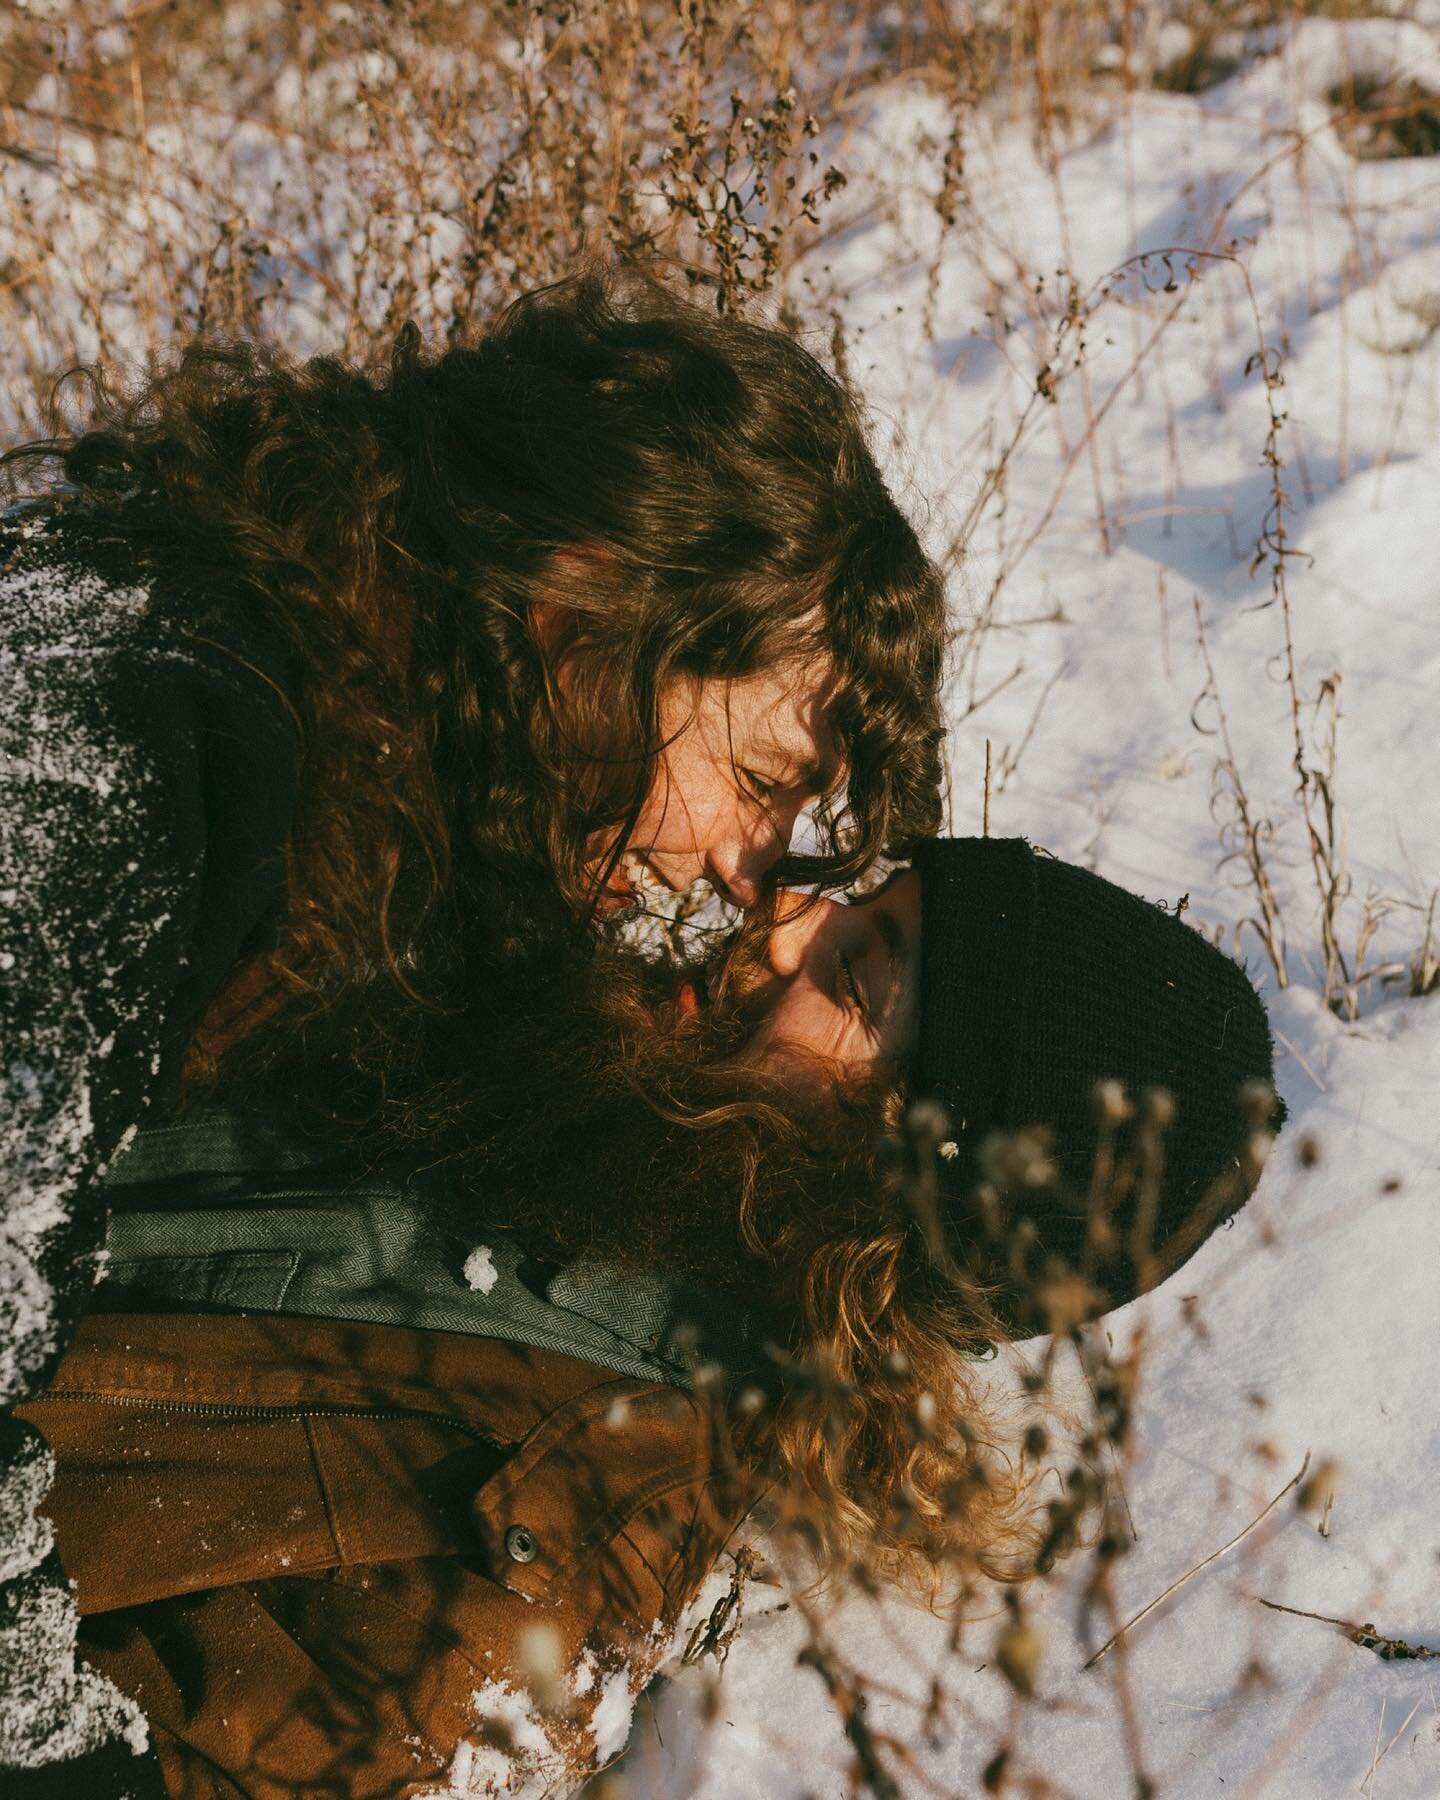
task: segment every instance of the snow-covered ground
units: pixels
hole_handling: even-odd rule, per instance
[[[983,639],[965,642],[951,716],[955,830],[979,830],[986,737],[993,751],[992,830],[1023,835],[1154,898],[1189,895],[1192,916],[1227,933],[1257,911],[1242,861],[1222,863],[1221,828],[1234,818],[1197,639],[1198,605],[1251,812],[1274,828],[1264,847],[1288,944],[1286,992],[1249,926],[1239,947],[1271,1007],[1290,1122],[1251,1205],[1162,1289],[1107,1321],[1119,1353],[1146,1334],[1135,1465],[1125,1484],[1138,1538],[1116,1578],[1125,1617],[1229,1540],[1310,1456],[1338,1466],[1328,1537],[1288,1499],[1238,1550],[1198,1575],[1130,1635],[1128,1667],[1145,1768],[1165,1795],[1440,1796],[1440,1660],[1385,1660],[1323,1623],[1263,1610],[1252,1596],[1347,1619],[1440,1653],[1440,995],[1410,997],[1410,974],[1440,874],[1440,386],[1440,160],[1364,160],[1327,121],[1346,69],[1440,83],[1440,30],[1375,20],[1345,28],[1321,19],[1252,47],[1239,75],[1201,95],[1114,94],[1048,166],[1030,119],[974,126],[965,143],[970,214],[941,245],[932,205],[949,125],[940,101],[904,85],[876,100],[847,162],[867,221],[814,254],[801,275],[842,309],[855,376],[904,438],[913,490],[930,498],[937,546],[966,515],[1032,392],[1053,326],[1072,277],[1095,300],[1108,272],[1143,250],[1205,248],[1234,258],[1164,264],[1112,284],[1085,327],[1091,409],[1102,412],[1092,473],[1081,372],[1062,373],[1055,405],[1039,402],[974,530],[959,584],[974,624],[1001,582]],[[794,1800],[850,1794],[852,1754],[817,1674],[795,1662],[807,1630],[780,1588],[755,1587],[709,1711],[713,1666],[678,1670],[638,1727],[624,1774],[646,1800]],[[992,1662],[996,1620],[975,1625],[952,1655],[948,1622],[902,1602],[851,1597],[826,1628],[830,1645],[872,1687],[868,1715],[904,1794],[973,1795],[1012,1717],[1012,1694]],[[1028,1600],[1044,1639],[1038,1702],[1023,1709],[1007,1789],[1107,1799],[1134,1791],[1109,1659],[1087,1674],[1072,1574]],[[1287,572],[1308,763],[1325,768],[1322,680],[1339,676],[1334,860],[1349,877],[1337,929],[1351,976],[1363,967],[1354,1022],[1327,1009],[1315,878],[1297,797],[1282,614],[1253,555],[1270,496],[1266,397],[1245,273],[1283,376],[1279,446],[1291,544]]]
[[[952,720],[953,830],[980,829],[986,739],[992,747],[992,830],[1023,835],[1150,896],[1177,900],[1241,950],[1271,1006],[1290,1121],[1255,1199],[1163,1289],[1108,1321],[1118,1355],[1145,1333],[1135,1461],[1124,1482],[1137,1540],[1116,1573],[1122,1614],[1137,1610],[1243,1528],[1309,1455],[1338,1469],[1327,1537],[1287,1499],[1266,1525],[1134,1629],[1126,1662],[1144,1766],[1164,1795],[1440,1796],[1440,1659],[1384,1660],[1322,1623],[1263,1610],[1254,1595],[1440,1651],[1440,1105],[1440,995],[1410,996],[1440,875],[1440,762],[1431,696],[1440,683],[1440,157],[1362,159],[1366,133],[1332,121],[1345,91],[1390,83],[1401,105],[1440,90],[1440,5],[1414,0],[1402,21],[1317,19],[1236,45],[1238,73],[1197,97],[1101,84],[1053,141],[1006,101],[969,117],[949,230],[938,223],[951,112],[916,79],[871,92],[834,155],[849,175],[849,218],[795,272],[790,295],[824,335],[838,312],[852,374],[895,439],[891,462],[943,555],[964,527]],[[1134,1791],[1112,1657],[1087,1674],[1071,1568],[1027,1600],[1044,1640],[1036,1701],[1019,1712],[993,1661],[994,1617],[950,1647],[951,1623],[898,1600],[851,1597],[825,1625],[829,1644],[867,1684],[870,1720],[903,1796],[976,1794],[998,1743],[1015,1727],[1009,1789],[1105,1800]],[[852,1754],[818,1674],[796,1662],[808,1632],[782,1589],[753,1584],[726,1666],[676,1667],[638,1723],[620,1775],[642,1800],[836,1800],[852,1791]],[[1316,883],[1298,800],[1283,611],[1253,554],[1281,482],[1289,589],[1306,765],[1323,773],[1335,699],[1333,865],[1348,883],[1337,909],[1341,1014],[1328,1009]],[[297,185],[308,153],[300,138],[196,115],[183,139],[153,128],[147,154],[174,182],[154,204],[209,225],[200,179],[222,152],[251,175],[257,210]],[[33,155],[4,164],[1,249],[22,213],[61,267],[87,273],[115,229],[64,171]],[[325,298],[354,275],[352,191],[326,184],[283,315],[295,346],[321,342]],[[1256,897],[1236,848],[1237,777],[1259,834],[1285,940],[1285,991],[1255,931]],[[148,216],[136,201],[128,236],[107,245],[116,296],[146,274]],[[417,218],[443,261],[446,165],[429,155]],[[50,360],[39,317],[10,343],[16,367]],[[1278,476],[1263,463],[1272,404],[1284,413]],[[341,65],[341,99],[394,71]],[[276,97],[281,123],[325,96]]]

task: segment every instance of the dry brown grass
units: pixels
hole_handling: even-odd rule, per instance
[[[844,185],[832,157],[851,95],[914,52],[879,30],[867,3],[842,18],[826,8],[737,0],[570,0],[493,6],[482,0],[216,5],[200,0],[132,6],[121,25],[109,0],[37,1],[0,23],[0,155],[10,203],[0,247],[0,325],[8,345],[3,392],[13,422],[36,421],[53,370],[70,362],[152,355],[175,333],[249,331],[364,357],[410,320],[441,337],[590,257],[619,253],[706,288],[724,308],[770,293]]]
[[[0,396],[12,427],[38,423],[54,370],[98,358],[139,359],[157,352],[175,333],[251,331],[359,357],[384,344],[409,319],[441,337],[588,256],[620,253],[707,289],[721,307],[776,295],[803,249],[844,222],[844,146],[855,108],[869,85],[914,74],[950,97],[958,121],[944,192],[937,204],[952,223],[966,204],[958,122],[981,100],[1035,119],[1052,156],[1061,136],[1092,119],[1097,91],[1107,82],[1175,84],[1174,42],[1156,35],[1156,11],[1130,0],[29,0],[0,14],[0,331],[7,346]],[[1290,0],[1193,6],[1193,38],[1290,16]]]
[[[845,177],[848,138],[868,88],[903,76],[943,95],[951,124],[935,204],[941,227],[919,338],[932,337],[942,248],[981,228],[971,210],[964,123],[980,106],[1034,122],[1039,156],[1055,172],[1063,146],[1111,117],[1114,101],[1150,85],[1193,91],[1232,69],[1237,32],[1324,8],[1285,0],[1207,0],[1180,7],[1190,39],[1160,40],[1156,9],[1132,0],[903,1],[755,0],[254,0],[217,6],[209,0],[33,0],[0,16],[0,411],[12,435],[39,428],[56,371],[80,361],[141,365],[179,335],[244,332],[363,359],[384,348],[407,320],[439,339],[591,256],[621,255],[708,295],[719,308],[760,306],[826,334],[837,369],[849,371],[842,296],[815,293],[803,319],[789,277],[804,253],[857,218]],[[1083,467],[1093,489],[1097,554],[1110,550],[1115,517],[1099,433],[1117,397],[1163,370],[1164,339],[1201,261],[1226,260],[1224,216],[1205,242],[1084,286],[1071,273],[1015,268],[1011,290],[1036,367],[1034,393],[1002,440],[985,445],[975,496],[954,537],[954,565],[982,525],[996,536],[995,574],[957,644],[966,717],[1012,680],[982,681],[980,649],[1000,624],[1002,594],[1052,520],[1070,473]],[[1142,1351],[1117,1355],[1098,1334],[1062,1318],[1028,1386],[1021,1442],[1053,1463],[1043,1575],[1061,1549],[1087,1543],[1083,1601],[1101,1636],[1122,1624],[1112,1576],[1133,1539],[1123,1504]],[[1266,542],[1290,680],[1296,796],[1318,893],[1327,997],[1347,1000],[1361,975],[1338,948],[1345,883],[1334,820],[1335,769],[1303,725],[1285,580],[1287,504],[1278,446],[1278,361],[1256,319],[1260,376],[1274,404],[1265,456],[1275,482]],[[1059,1780],[1025,1762],[1022,1711],[1036,1700],[1040,1637],[1026,1589],[1008,1591],[1000,1663],[1014,1700],[983,1777],[990,1792],[1058,1793]],[[814,1609],[804,1658],[834,1699],[855,1760],[854,1788],[878,1796],[911,1791],[903,1749],[868,1730],[863,1677]],[[1270,822],[1253,814],[1232,746],[1221,740],[1222,834],[1254,893],[1257,933],[1283,982],[1287,937],[1269,872]],[[1337,95],[1337,112],[1374,153],[1428,139],[1434,121],[1413,95]],[[1049,508],[1011,522],[1005,502],[1011,465],[1041,429],[1062,439],[1063,475]],[[1113,388],[1092,387],[1085,338],[1126,293],[1132,360]],[[1156,1791],[1128,1688],[1124,1640],[1104,1665],[1124,1722],[1134,1792]],[[1033,1416],[1057,1410],[1060,1365],[1078,1369],[1087,1398],[1054,1443]],[[738,1565],[732,1592],[691,1648],[722,1655],[739,1614],[747,1568]],[[1418,994],[1440,983],[1431,896],[1410,982]],[[936,1685],[925,1728],[991,1729]],[[952,1649],[985,1598],[965,1571],[956,1571]],[[996,752],[996,795],[1014,774],[1049,689],[1042,689],[1029,729]],[[1082,395],[1078,436],[1054,404],[1060,390]],[[1010,633],[1064,622],[1056,616],[1004,620]],[[1203,698],[1224,730],[1213,669]]]

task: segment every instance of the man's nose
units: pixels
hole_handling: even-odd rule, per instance
[[[766,960],[772,972],[783,979],[791,979],[801,971],[811,944],[822,928],[831,903],[788,890],[777,895],[775,922],[767,939]]]

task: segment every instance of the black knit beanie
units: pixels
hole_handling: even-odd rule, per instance
[[[1257,1124],[1278,1128],[1284,1108],[1251,1085],[1272,1082],[1272,1043],[1264,1009],[1243,970],[1182,920],[1087,871],[1036,853],[1021,839],[927,841],[913,858],[922,883],[922,949],[919,1029],[909,1094],[939,1101],[950,1123],[940,1165],[945,1224],[957,1256],[999,1289],[998,1311],[1019,1330],[1044,1327],[1034,1288],[1068,1271],[1082,1272],[1094,1291],[1090,1314],[1122,1304],[1149,1278],[1171,1270],[1244,1201],[1259,1166],[1247,1149]],[[1104,1231],[1093,1227],[1092,1179],[1102,1135],[1097,1090],[1100,1083],[1120,1083],[1133,1110],[1129,1120],[1102,1128],[1118,1172],[1106,1188]],[[1047,1156],[1006,1156],[1003,1138],[1036,1127],[1049,1131]],[[1153,1090],[1165,1090],[1174,1106],[1164,1134],[1142,1123]],[[1159,1182],[1135,1174],[1160,1146]]]

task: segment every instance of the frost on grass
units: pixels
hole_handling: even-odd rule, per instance
[[[483,1296],[489,1294],[498,1279],[498,1272],[493,1260],[493,1252],[488,1245],[480,1245],[470,1253],[463,1266],[464,1278],[469,1288]]]

